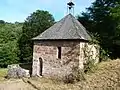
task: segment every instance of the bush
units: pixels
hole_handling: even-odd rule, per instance
[[[74,67],[72,71],[74,71],[68,75],[65,76],[63,80],[64,80],[64,83],[71,83],[72,84],[79,81],[85,80],[85,78],[84,71],[79,69],[77,68],[79,67]]]
[[[72,73],[70,74],[65,76],[64,81],[63,79],[64,83],[72,83],[72,85],[75,81],[75,78],[73,74]]]
[[[109,53],[108,55],[109,52],[104,50],[104,49],[101,48],[100,51],[100,62],[105,61],[109,59]]]
[[[89,60],[85,63],[84,64],[84,73],[88,73],[93,72],[96,70],[97,66],[94,62],[94,60]]]

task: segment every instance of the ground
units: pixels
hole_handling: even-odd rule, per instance
[[[10,79],[11,80],[6,80],[2,78],[2,79],[0,78],[1,83],[0,86],[0,90],[87,90],[91,88],[91,90],[95,89],[96,90],[99,88],[101,90],[120,90],[120,60],[115,60],[111,61],[103,62],[97,65],[97,68],[94,69],[92,73],[87,73],[89,74],[85,75],[86,80],[78,82],[77,82],[74,84],[65,84],[62,82],[58,81],[45,78],[41,78],[21,79],[14,80]],[[3,74],[0,74],[0,77],[2,77],[6,74],[4,72],[5,70],[1,69],[3,70],[0,70]]]
[[[23,82],[22,79],[18,79],[20,80],[8,80],[4,82],[1,84],[0,85],[0,90],[36,90],[36,89],[32,87],[32,86],[28,84]]]

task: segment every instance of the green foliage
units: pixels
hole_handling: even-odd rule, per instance
[[[84,72],[86,73],[94,71],[92,70],[94,66],[95,68],[95,61],[96,59],[93,59],[92,54],[90,54],[92,51],[93,46],[94,48],[94,44],[89,43],[92,45],[89,49],[88,44],[87,45],[86,43],[84,48],[82,48],[84,53],[84,61],[85,59],[84,64]],[[99,56],[95,57],[97,58]],[[92,41],[91,40],[91,42],[92,42]],[[94,43],[94,42],[93,41],[93,43]],[[97,49],[97,48],[96,47],[96,49]]]
[[[102,61],[106,61],[110,58],[109,57],[108,51],[103,50],[105,49],[100,48],[100,62]]]
[[[93,73],[97,68],[97,64],[96,66],[94,60],[89,60],[85,63],[87,64],[84,64],[84,73]]]
[[[119,27],[118,23],[120,18],[119,10],[120,6],[120,1],[118,0],[96,0],[88,9],[87,7],[87,12],[83,12],[82,15],[83,16],[78,16],[78,19],[87,29],[88,30],[93,33],[98,33],[100,37],[99,41],[102,48],[103,49],[112,57],[110,58],[115,58],[119,57],[118,51],[120,50],[120,46],[113,42],[115,42],[119,39],[118,35],[120,35],[120,29],[117,27]],[[116,47],[118,48],[115,48]]]
[[[100,38],[99,34],[95,33],[90,33],[92,40],[88,41],[90,42],[88,43],[92,45],[93,44],[99,45],[100,43]]]
[[[92,39],[93,40],[91,40],[87,43],[86,43],[82,49],[84,54],[84,64],[83,62],[84,66],[84,71],[83,69],[84,73],[94,72],[94,69],[96,69],[96,64],[100,61],[96,61],[98,60],[99,57],[100,59],[100,45],[98,44],[100,44],[99,40],[100,38],[98,34],[96,33],[92,33],[90,34]],[[93,48],[94,48],[98,51],[95,53],[97,55],[95,57],[93,57]]]
[[[7,73],[8,69],[4,68],[0,68],[0,82],[3,81],[5,81],[4,77],[5,78],[6,75],[7,77]]]
[[[46,11],[36,10],[38,11],[34,12],[29,16],[28,17],[24,23],[23,25],[23,29],[22,34],[18,42],[19,43],[20,55],[19,55],[21,62],[31,62],[32,60],[32,55],[33,45],[32,38],[38,35],[48,28],[52,25],[53,25],[54,21],[54,20],[53,16],[48,12]]]
[[[113,53],[119,55],[120,45],[120,3],[118,3],[118,4],[115,8],[111,9],[112,13],[110,14],[113,20],[116,21],[116,27],[115,28],[116,30],[113,42],[114,42],[114,47],[116,50],[117,51]],[[117,52],[119,53],[116,53]]]
[[[1,20],[0,19],[0,24],[5,24],[5,21]]]
[[[0,67],[7,67],[8,64],[18,63],[19,61],[19,59],[17,55],[18,55],[19,51],[17,41],[20,36],[20,34],[22,30],[22,24],[15,24],[9,23],[11,24],[6,23],[5,22],[3,26],[3,22],[1,25],[0,23]]]

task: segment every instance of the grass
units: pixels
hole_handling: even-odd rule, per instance
[[[89,73],[85,75],[86,80],[80,81],[81,82],[77,82],[74,84],[66,84],[61,81],[58,81],[53,79],[43,78],[45,77],[41,78],[31,78],[26,81],[28,81],[32,83],[32,85],[35,85],[38,90],[98,90],[96,89],[101,90],[120,90],[120,59],[116,60],[113,60],[100,63],[99,63],[95,69],[93,67],[93,72]],[[3,78],[4,80],[4,75],[5,77],[7,73],[7,69],[0,69],[0,82],[1,82]]]
[[[98,64],[97,68],[95,68],[94,72],[89,73],[85,75],[86,80],[80,81],[81,82],[77,82],[74,84],[65,84],[65,83],[50,79],[44,78],[29,79],[30,82],[32,82],[32,84],[37,85],[35,86],[39,89],[37,90],[95,90],[93,89],[98,90],[96,89],[100,90],[98,89],[103,90],[120,90],[120,60],[113,60],[104,62]]]
[[[87,84],[85,85],[93,88],[119,88],[119,90],[120,90],[120,61],[118,58],[117,60],[105,61],[107,62],[101,62],[100,65],[99,63],[97,67],[98,67],[95,71],[95,72],[88,75],[87,76],[86,80],[88,81],[84,82]]]
[[[0,82],[4,80],[6,75],[7,75],[7,69],[5,68],[0,68]]]
[[[51,79],[43,78],[31,78],[33,79],[29,79],[29,82],[33,83],[31,84],[35,86],[36,86],[38,90],[80,90],[80,87],[78,85],[72,84],[66,84],[60,81],[55,80]]]

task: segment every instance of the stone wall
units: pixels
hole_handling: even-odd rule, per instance
[[[43,60],[43,73],[42,71],[43,76],[60,77],[62,77],[67,75],[71,73],[72,73],[72,68],[74,67],[78,67],[79,65],[80,45],[80,43],[81,42],[73,40],[75,41],[39,41],[38,43],[38,41],[34,43],[33,60],[33,76],[36,75],[40,76],[39,75],[39,69],[40,71],[39,62],[40,64],[39,60],[40,56]],[[58,58],[58,47],[61,47],[61,59]],[[34,63],[37,62],[39,63]],[[36,70],[37,68],[37,72]]]
[[[92,60],[93,59],[95,64],[99,62],[100,50],[100,46],[96,44],[91,44],[93,45],[88,44],[88,48],[90,49],[88,49],[90,53],[89,52],[89,57],[90,55]]]
[[[85,42],[80,42],[80,50],[79,63],[79,68],[81,69],[85,68],[84,67],[83,63],[85,62],[84,59],[85,57],[84,52]]]
[[[33,71],[32,75],[35,76],[35,75],[40,76],[40,63],[39,58],[42,58],[43,66],[42,70],[42,74],[43,76],[52,77],[63,77],[70,74],[71,73],[72,73],[74,67],[79,67],[77,68],[82,69],[84,68],[84,64],[86,61],[84,60],[87,60],[85,54],[86,52],[87,54],[87,55],[91,56],[91,58],[96,60],[95,62],[96,64],[99,60],[99,47],[97,50],[96,45],[90,45],[86,42],[81,42],[76,40],[72,41],[68,40],[69,41],[65,41],[61,40],[62,41],[38,41],[34,42],[33,60]],[[58,58],[58,47],[61,47],[61,59]],[[85,49],[86,51],[83,50]],[[87,49],[86,47],[87,45]]]
[[[96,44],[91,44],[83,42],[80,42],[80,60],[79,64],[80,66],[78,67],[83,68],[85,67],[81,65],[87,64],[85,63],[88,61],[89,61],[93,60],[94,64],[98,63],[99,61],[99,57],[100,51],[99,53],[100,47],[100,46]],[[83,63],[84,63],[85,64],[83,64]]]

